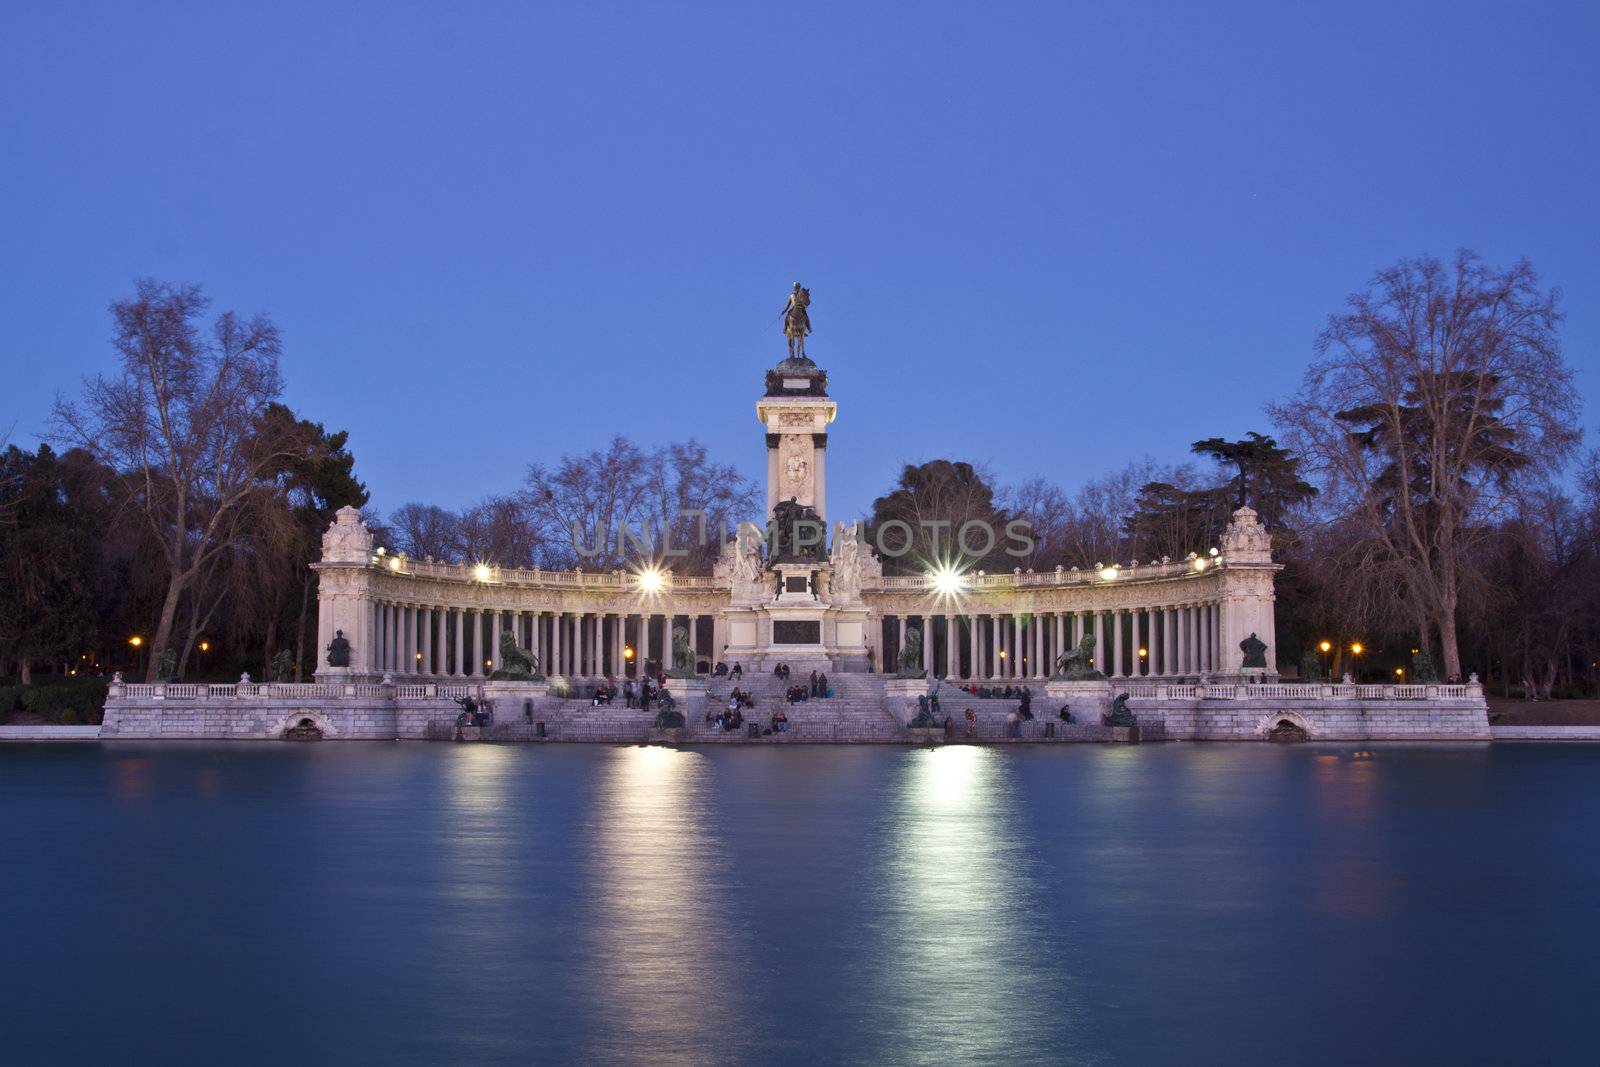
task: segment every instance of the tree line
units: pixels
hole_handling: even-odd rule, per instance
[[[1214,546],[1235,508],[1250,505],[1268,526],[1283,570],[1278,580],[1278,663],[1305,676],[1399,669],[1408,679],[1480,677],[1531,696],[1595,692],[1600,648],[1600,459],[1582,452],[1573,376],[1560,351],[1558,298],[1525,262],[1497,270],[1465,251],[1450,260],[1408,259],[1380,272],[1321,329],[1300,389],[1267,409],[1272,431],[1194,441],[1190,462],[1137,461],[1068,492],[1045,477],[1003,486],[980,466],[953,458],[906,466],[867,516],[869,534],[897,521],[915,533],[910,552],[884,559],[886,573],[915,573],[936,566],[1011,572],[1183,558]],[[50,440],[31,452],[11,445],[0,460],[0,677],[137,666],[146,677],[235,674],[241,669],[299,678],[316,669],[314,559],[335,510],[368,503],[344,434],[298,417],[282,402],[279,331],[267,318],[210,313],[201,289],[141,280],[132,296],[111,306],[118,371],[86,380],[81,396],[57,402]],[[693,440],[647,449],[619,435],[602,448],[530,465],[522,486],[458,511],[418,501],[366,519],[383,545],[419,558],[525,567],[617,569],[650,555],[683,574],[710,573],[725,531],[761,512],[761,490]],[[975,520],[999,531],[1023,521],[1029,544],[967,551],[950,533]],[[1359,642],[1368,662],[1350,659]]]

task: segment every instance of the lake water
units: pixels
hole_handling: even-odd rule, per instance
[[[1193,744],[1006,748],[490,746],[411,743],[0,745],[0,1062],[699,1062],[1015,1063],[1244,1062],[1591,1062],[1600,951],[1600,746],[1296,746]]]

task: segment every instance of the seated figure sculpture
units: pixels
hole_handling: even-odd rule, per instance
[[[921,667],[922,633],[918,630],[910,630],[905,634],[904,643],[899,659],[898,678],[923,678],[926,673]]]
[[[682,626],[675,626],[672,630],[672,665],[668,675],[679,678],[694,678],[693,652],[690,646],[688,630]]]

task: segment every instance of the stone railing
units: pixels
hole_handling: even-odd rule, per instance
[[[1070,568],[1039,572],[1031,571],[989,574],[975,572],[962,575],[959,587],[964,590],[1005,590],[1027,588],[1048,588],[1083,585],[1107,585],[1199,575],[1227,565],[1226,556],[1207,557],[1190,560],[1143,564],[1119,565],[1101,570]],[[863,579],[863,589],[879,591],[932,591],[935,587],[935,579],[929,575],[891,576]]]
[[[1481,683],[1396,685],[1374,684],[1280,683],[1182,685],[1153,683],[1120,683],[1113,678],[1110,683],[1115,690],[1125,691],[1133,698],[1161,700],[1169,699],[1188,700],[1200,699],[1219,700],[1263,699],[1308,700],[1423,700],[1456,699],[1480,701],[1484,698]]]
[[[409,577],[420,577],[466,584],[509,585],[540,588],[624,591],[636,589],[639,583],[637,575],[627,570],[596,572],[511,568],[474,565],[413,560],[406,557],[392,556],[370,565],[372,570]],[[725,588],[726,584],[713,577],[675,575],[668,570],[661,573],[661,589],[706,590]]]
[[[481,696],[482,687],[477,685],[400,684],[359,682],[269,683],[201,684],[200,683],[112,683],[107,696],[111,699],[171,700],[187,702],[211,700],[264,699],[305,700],[373,699],[396,700],[417,700],[464,696]]]

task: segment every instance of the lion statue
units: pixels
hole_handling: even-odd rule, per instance
[[[502,666],[491,674],[491,680],[510,680],[523,681],[534,680],[540,677],[538,657],[531,652],[523,649],[518,645],[515,634],[509,631],[501,633],[499,648],[499,658]]]
[[[1076,648],[1063,653],[1056,660],[1054,678],[1074,681],[1099,680],[1105,676],[1094,667],[1094,656],[1096,641],[1093,634],[1086,634]]]

